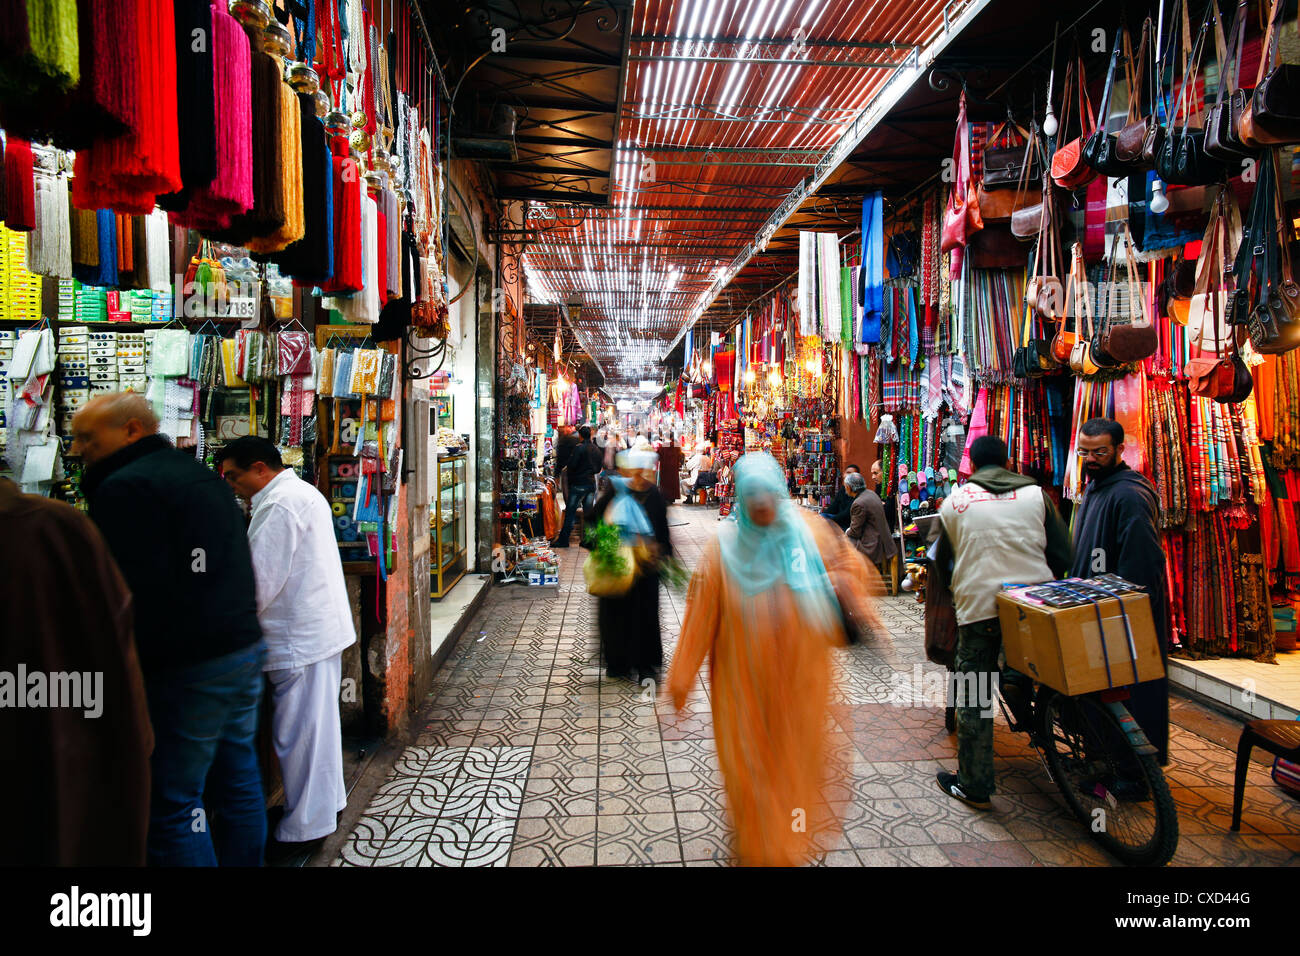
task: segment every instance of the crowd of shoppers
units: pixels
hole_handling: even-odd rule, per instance
[[[72,420],[73,451],[86,465],[80,484],[88,502],[89,520],[67,505],[18,493],[12,485],[0,485],[0,510],[29,566],[6,570],[11,581],[26,579],[31,602],[10,602],[6,634],[22,635],[22,642],[4,641],[4,656],[49,670],[103,673],[102,722],[60,708],[23,711],[24,771],[35,771],[35,787],[7,787],[6,802],[21,805],[25,824],[14,862],[55,864],[258,865],[285,846],[311,845],[334,831],[344,802],[339,722],[340,654],[355,638],[329,507],[321,493],[284,468],[273,445],[262,439],[244,438],[217,452],[226,479],[162,437],[151,403],[136,393],[97,396]],[[267,799],[258,754],[259,713],[265,679],[274,687],[271,740],[280,760],[287,795],[284,817],[269,849]],[[246,524],[234,491],[251,503],[252,524]]]

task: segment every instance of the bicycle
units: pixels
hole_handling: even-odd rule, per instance
[[[1096,843],[1127,866],[1163,866],[1173,857],[1179,838],[1177,810],[1163,773],[1155,758],[1157,752],[1122,702],[1129,696],[1124,687],[1071,697],[1041,684],[1033,684],[1024,721],[1018,720],[999,687],[998,698],[1013,732],[1027,732],[1048,773],[1065,798],[1065,802]]]

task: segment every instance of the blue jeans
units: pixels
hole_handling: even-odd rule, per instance
[[[570,487],[566,502],[566,509],[563,524],[557,540],[562,545],[568,544],[579,504],[583,503],[587,497],[594,494],[595,488],[589,484],[584,484]]]
[[[264,643],[259,643],[223,657],[176,669],[146,675],[149,710],[155,736],[147,862],[152,866],[245,866],[262,866],[266,835],[266,810],[255,740],[263,681]],[[214,842],[212,815],[219,816],[219,832]]]

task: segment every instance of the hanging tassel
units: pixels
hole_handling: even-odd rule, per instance
[[[282,173],[281,94],[282,82],[278,58],[255,48],[251,53],[251,138],[253,203],[245,214],[231,217],[229,228],[210,232],[212,238],[234,245],[248,246],[252,238],[269,236],[284,228],[286,221]]]
[[[42,97],[72,89],[80,80],[77,10],[75,0],[8,0],[5,11],[0,14],[0,91],[9,96]]]
[[[119,0],[75,0],[75,15],[79,84],[67,94],[36,97],[9,97],[0,106],[0,122],[10,134],[38,140],[49,140],[63,149],[84,149],[96,140],[114,138],[140,126],[140,98],[137,91],[140,80],[137,74],[138,29],[136,3]],[[23,6],[12,1],[1,5],[8,14]]]
[[[6,224],[9,229],[16,231],[32,231],[35,227],[35,187],[31,144],[24,139],[10,138],[7,143],[5,160]]]
[[[210,186],[216,174],[216,133],[214,71],[213,16],[208,0],[173,0],[176,65],[176,92],[179,111],[177,121],[179,166],[183,187],[179,192],[158,197],[158,205],[165,209],[182,209],[195,191]]]
[[[73,277],[86,285],[114,287],[118,284],[116,252],[116,219],[111,209],[101,209],[88,214],[93,217],[93,225],[81,219],[78,242],[82,248],[80,252],[74,247]],[[78,260],[79,255],[84,259],[89,257],[86,247],[93,242],[96,250],[94,264]]]
[[[172,213],[173,223],[205,231],[230,229],[232,217],[247,213],[254,205],[252,139],[251,56],[248,36],[235,19],[227,13],[224,4],[210,6],[212,29],[212,73],[215,122],[214,175],[208,185],[190,192],[188,204]]]
[[[266,253],[282,251],[290,244],[302,239],[305,234],[305,223],[303,207],[303,173],[301,117],[298,95],[281,79],[282,65],[279,57],[271,57],[276,65],[278,114],[275,132],[277,137],[276,147],[279,158],[272,187],[277,196],[276,203],[282,214],[282,222],[277,228],[264,234],[252,237],[246,244],[249,251]]]
[[[71,278],[71,243],[69,231],[69,206],[67,180],[59,168],[59,154],[49,147],[34,147],[35,211],[35,227],[28,241],[27,256],[28,270],[36,274],[60,278]]]
[[[304,237],[270,259],[276,262],[282,274],[293,278],[298,286],[324,285],[333,275],[333,186],[331,180],[332,163],[323,123],[315,114],[314,98],[299,92],[302,168]]]
[[[96,211],[71,208],[69,222],[71,255],[74,277],[79,279],[90,270],[97,269],[99,261]]]
[[[124,44],[116,56],[133,62],[139,73],[139,123],[130,133],[115,139],[98,142],[77,154],[72,190],[74,202],[79,208],[106,207],[121,212],[146,214],[153,209],[157,194],[174,192],[181,187],[178,145],[175,42],[173,12],[170,0],[134,0],[139,26],[134,51]]]
[[[362,283],[361,182],[356,163],[350,158],[347,137],[335,136],[330,139],[334,201],[334,272],[332,280],[322,288],[328,294],[350,294],[361,290]]]

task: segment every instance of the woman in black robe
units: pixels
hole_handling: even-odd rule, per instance
[[[658,683],[663,660],[659,615],[660,564],[673,554],[667,519],[666,501],[655,484],[653,454],[623,452],[620,456],[620,474],[628,479],[627,492],[644,510],[652,531],[651,535],[642,537],[653,554],[652,561],[640,568],[631,588],[621,597],[598,597],[598,626],[607,675],[612,678],[631,678],[634,671],[639,684],[648,678]],[[610,482],[595,501],[592,516],[593,522],[602,520],[616,494],[615,486]],[[626,456],[635,456],[639,459],[631,462]]]

